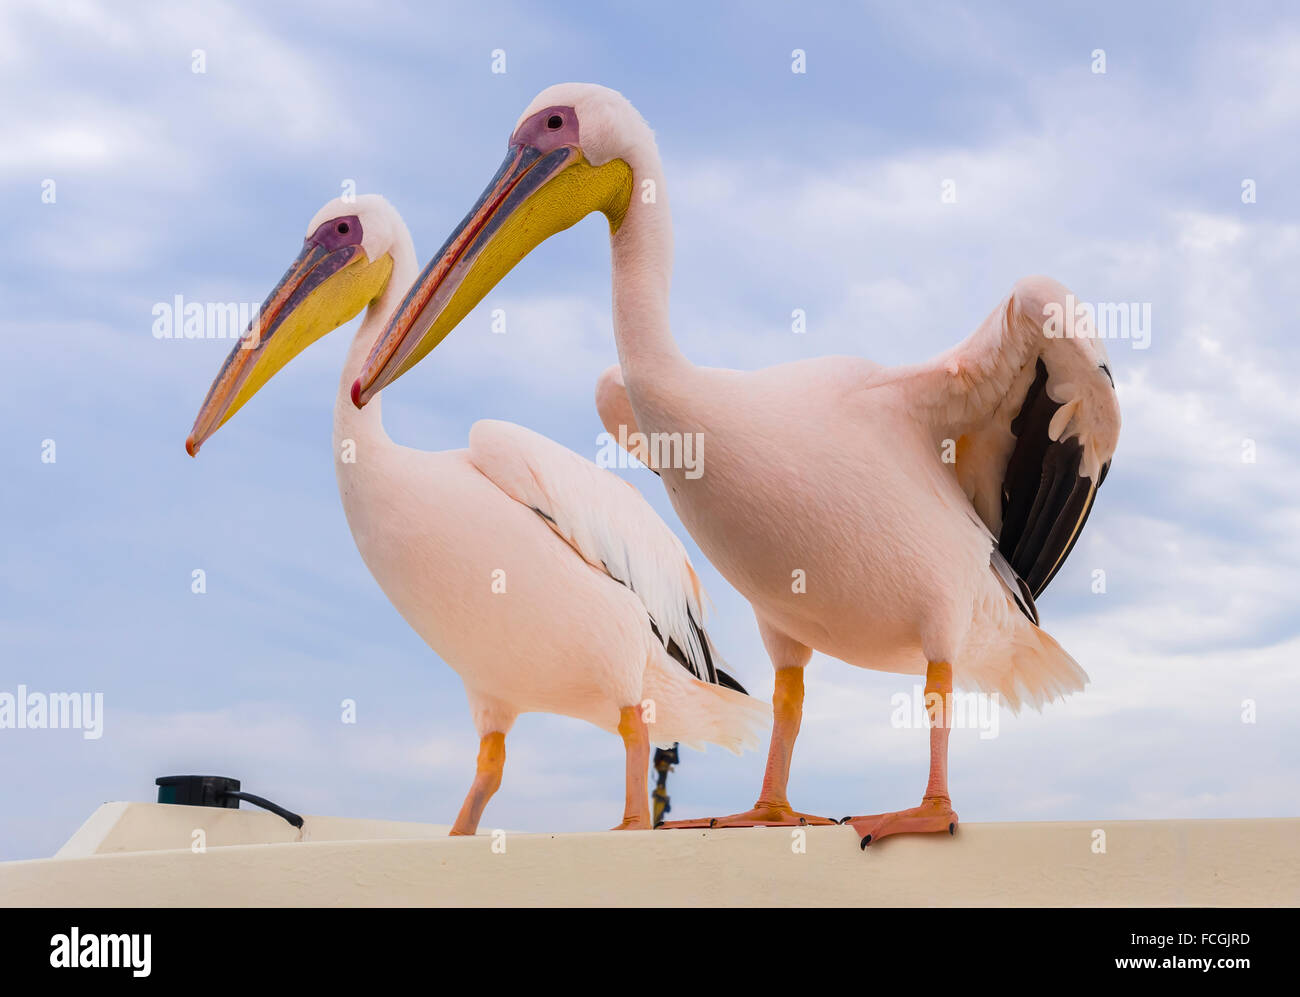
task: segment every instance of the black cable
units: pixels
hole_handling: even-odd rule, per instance
[[[228,790],[223,793],[224,796],[241,800],[262,808],[284,819],[294,827],[300,830],[303,826],[304,818],[262,797],[242,791],[232,791]]]

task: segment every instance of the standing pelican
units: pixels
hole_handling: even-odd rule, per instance
[[[385,435],[377,403],[359,412],[348,394],[376,337],[392,315],[417,270],[413,244],[400,215],[381,197],[370,195],[327,203],[312,220],[301,252],[262,307],[259,318],[226,360],[203,403],[185,447],[191,455],[300,350],[368,308],[347,356],[335,406],[334,445],[338,482],[346,517],[363,560],[390,600],[411,626],[462,677],[480,740],[476,777],[450,833],[474,834],[485,806],[502,781],[506,735],[520,712],[550,712],[576,717],[621,735],[626,749],[626,803],[621,828],[651,828],[647,786],[649,743],[709,741],[736,751],[753,744],[770,711],[726,675],[703,628],[701,587],[681,544],[632,486],[544,437],[506,422],[480,421],[471,428],[468,450],[431,453],[398,446]]]
[[[958,820],[948,793],[947,752],[953,683],[1003,695],[1014,709],[1083,688],[1087,675],[1038,625],[1034,599],[1060,567],[1083,526],[1116,444],[1120,416],[1103,348],[1082,322],[1071,339],[1055,337],[1043,318],[1074,316],[1064,287],[1046,278],[1023,279],[968,340],[927,364],[891,369],[854,357],[822,357],[750,372],[695,367],[680,354],[670,331],[671,224],[662,169],[650,127],[620,94],[594,85],[566,84],[543,91],[519,118],[500,171],[460,227],[418,279],[368,358],[353,396],[362,405],[432,350],[503,275],[545,238],[597,209],[608,217],[612,252],[614,325],[620,365],[602,376],[596,397],[607,429],[634,422],[641,435],[698,433],[708,440],[704,473],[688,475],[670,462],[653,462],[683,523],[718,570],[750,601],[775,671],[773,732],[761,792],[753,810],[705,822],[720,826],[831,822],[797,812],[787,801],[788,770],[802,715],[804,669],[814,648],[859,667],[924,676],[930,719],[930,777],[919,807],[849,819],[865,844],[898,832],[954,831]]]

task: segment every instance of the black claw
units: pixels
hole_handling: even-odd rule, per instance
[[[861,840],[860,845],[860,850],[865,850],[870,843],[872,839],[872,835],[868,834]]]

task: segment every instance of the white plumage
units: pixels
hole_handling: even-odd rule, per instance
[[[707,679],[714,670],[701,640],[704,616],[700,582],[681,543],[631,484],[531,430],[505,422],[481,420],[472,427],[469,438],[470,461],[507,495],[538,512],[583,558],[629,588],[640,599],[666,643],[669,638],[682,648],[694,676]]]
[[[361,400],[388,385],[447,335],[467,309],[542,238],[597,210],[609,218],[615,335],[620,363],[597,383],[597,406],[610,433],[708,438],[709,459],[701,475],[655,463],[681,521],[720,573],[750,601],[776,674],[775,721],[764,784],[753,810],[717,820],[721,824],[825,822],[792,809],[785,794],[802,714],[803,670],[815,649],[862,668],[926,676],[926,691],[944,698],[955,684],[1001,694],[1011,707],[1041,703],[1084,686],[1084,671],[1039,625],[1034,600],[1060,567],[1083,527],[1117,441],[1120,415],[1104,350],[1066,288],[1044,277],[1023,280],[970,339],[927,364],[891,370],[857,357],[821,357],[749,372],[698,367],[684,357],[670,331],[672,227],[662,164],[649,126],[621,94],[590,84],[560,84],[536,96],[514,127],[506,163],[459,230],[415,282],[422,303],[394,319],[368,359],[357,387]],[[865,842],[896,831],[951,831],[957,823],[946,789],[947,724],[931,730],[931,781],[921,808],[855,819]]]
[[[205,402],[187,446],[193,454],[229,413],[242,381],[271,376],[257,365],[263,355],[280,363],[371,301],[348,355],[335,404],[334,447],[340,495],[357,547],[373,575],[402,616],[462,678],[481,743],[476,777],[451,833],[471,834],[502,778],[505,736],[521,712],[547,712],[571,716],[621,734],[627,750],[624,828],[649,828],[648,743],[716,743],[736,752],[756,745],[771,715],[768,705],[722,685],[709,668],[699,582],[681,544],[632,486],[539,434],[505,422],[478,422],[471,430],[469,451],[428,452],[397,446],[384,433],[378,403],[357,410],[349,391],[373,342],[401,301],[415,272],[414,249],[402,219],[382,198],[368,196],[326,205],[309,227],[309,246],[272,296],[268,336],[260,352],[236,348]],[[392,274],[376,292],[353,276],[390,257]],[[668,641],[685,650],[689,667],[710,681],[700,681],[669,654]],[[337,272],[307,294],[320,269],[337,265]],[[293,311],[308,318],[287,333]],[[330,322],[311,324],[321,314],[333,316]]]

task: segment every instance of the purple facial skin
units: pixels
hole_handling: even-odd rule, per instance
[[[306,239],[307,244],[319,246],[329,252],[348,246],[360,245],[363,234],[358,216],[351,215],[338,217],[322,223],[314,233]]]
[[[551,106],[538,111],[523,122],[511,136],[510,145],[529,145],[544,153],[566,145],[579,147],[579,122],[574,108],[566,106]]]

